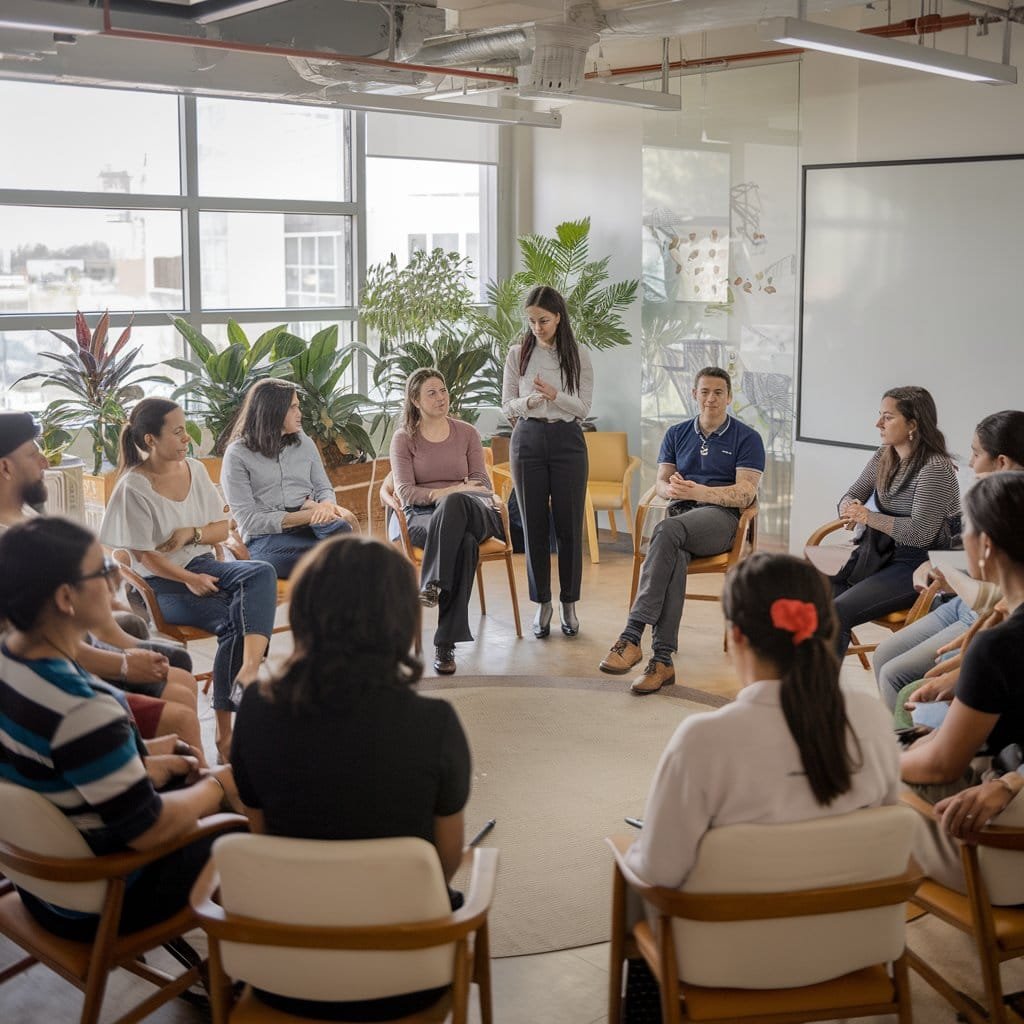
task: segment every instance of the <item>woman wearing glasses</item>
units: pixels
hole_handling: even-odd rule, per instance
[[[105,545],[128,548],[137,571],[146,578],[168,623],[198,627],[217,634],[218,644],[213,667],[213,703],[217,726],[216,744],[221,758],[226,758],[230,747],[233,683],[244,687],[255,680],[269,642],[276,610],[277,576],[272,564],[258,561],[219,561],[215,545],[227,539],[228,525],[223,502],[201,462],[187,457],[188,443],[183,409],[167,399],[149,398],[136,404],[122,432],[118,481],[104,515],[100,536]]]

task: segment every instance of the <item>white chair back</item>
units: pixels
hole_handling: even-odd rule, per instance
[[[903,806],[885,806],[803,822],[780,825],[736,825],[711,829],[702,840],[696,864],[682,889],[695,893],[764,893],[818,889],[897,877],[907,870],[916,823],[915,813]],[[803,986],[835,978],[864,967],[897,959],[904,949],[905,907],[901,905],[821,915],[733,922],[700,922],[677,919],[673,921],[680,979],[693,985],[761,989]]]
[[[452,913],[448,893],[435,847],[420,838],[343,841],[321,841],[235,833],[218,839],[212,853],[221,879],[220,902],[228,912],[272,922],[316,926],[386,925],[440,919]],[[221,947],[227,974],[283,996],[329,1001],[372,999],[446,985],[454,979],[454,945],[407,951],[293,949],[226,942]]]
[[[57,807],[43,796],[25,787],[0,780],[0,838],[25,851],[43,856],[73,859],[90,858],[94,855],[81,833]],[[106,882],[69,883],[39,879],[5,866],[2,871],[12,881],[38,898],[56,906],[85,913],[101,913],[107,886]]]
[[[995,906],[1013,906],[1024,903],[1024,852],[978,846],[979,868],[987,890],[991,904]],[[1024,828],[1024,802],[1019,795],[992,821],[993,825],[1018,828]]]

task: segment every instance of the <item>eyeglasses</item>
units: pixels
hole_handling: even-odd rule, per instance
[[[94,572],[78,576],[74,583],[79,583],[98,578],[108,579],[113,576],[119,571],[119,567],[118,563],[105,557],[102,568]]]

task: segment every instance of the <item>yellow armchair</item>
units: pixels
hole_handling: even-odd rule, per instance
[[[625,432],[600,431],[583,433],[588,448],[589,468],[585,508],[587,533],[592,563],[599,563],[599,557],[596,512],[607,511],[613,539],[617,539],[615,512],[621,510],[624,514],[628,531],[633,519],[630,496],[632,475],[641,463],[640,458],[628,454],[628,438]]]

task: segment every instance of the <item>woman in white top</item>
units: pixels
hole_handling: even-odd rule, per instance
[[[148,581],[168,623],[200,627],[218,635],[218,646],[213,668],[213,702],[217,723],[217,748],[223,758],[230,749],[233,683],[244,686],[255,680],[272,632],[276,607],[276,573],[270,564],[258,561],[219,561],[214,545],[227,539],[228,524],[223,501],[200,461],[186,457],[189,443],[182,408],[167,399],[147,398],[136,404],[122,432],[119,478],[101,523],[100,539],[106,546],[129,548],[135,567]]]
[[[593,388],[593,371],[588,353],[576,343],[564,298],[552,288],[540,285],[527,294],[525,305],[529,326],[520,345],[510,348],[503,372],[502,411],[515,426],[510,447],[510,466],[523,519],[530,599],[539,605],[532,628],[537,639],[549,636],[552,614],[549,509],[557,541],[562,633],[573,638],[580,629],[575,607],[580,595],[584,514],[588,472],[588,456],[581,425],[590,412]]]
[[[839,691],[839,663],[833,649],[837,622],[827,582],[812,565],[788,555],[755,554],[728,574],[722,598],[732,659],[743,687],[735,702],[711,713],[690,716],[680,725],[663,753],[651,787],[642,832],[627,855],[632,868],[649,884],[679,888],[693,867],[701,839],[710,828],[741,823],[783,824],[839,814],[899,801],[898,749],[888,712],[874,696]]]

